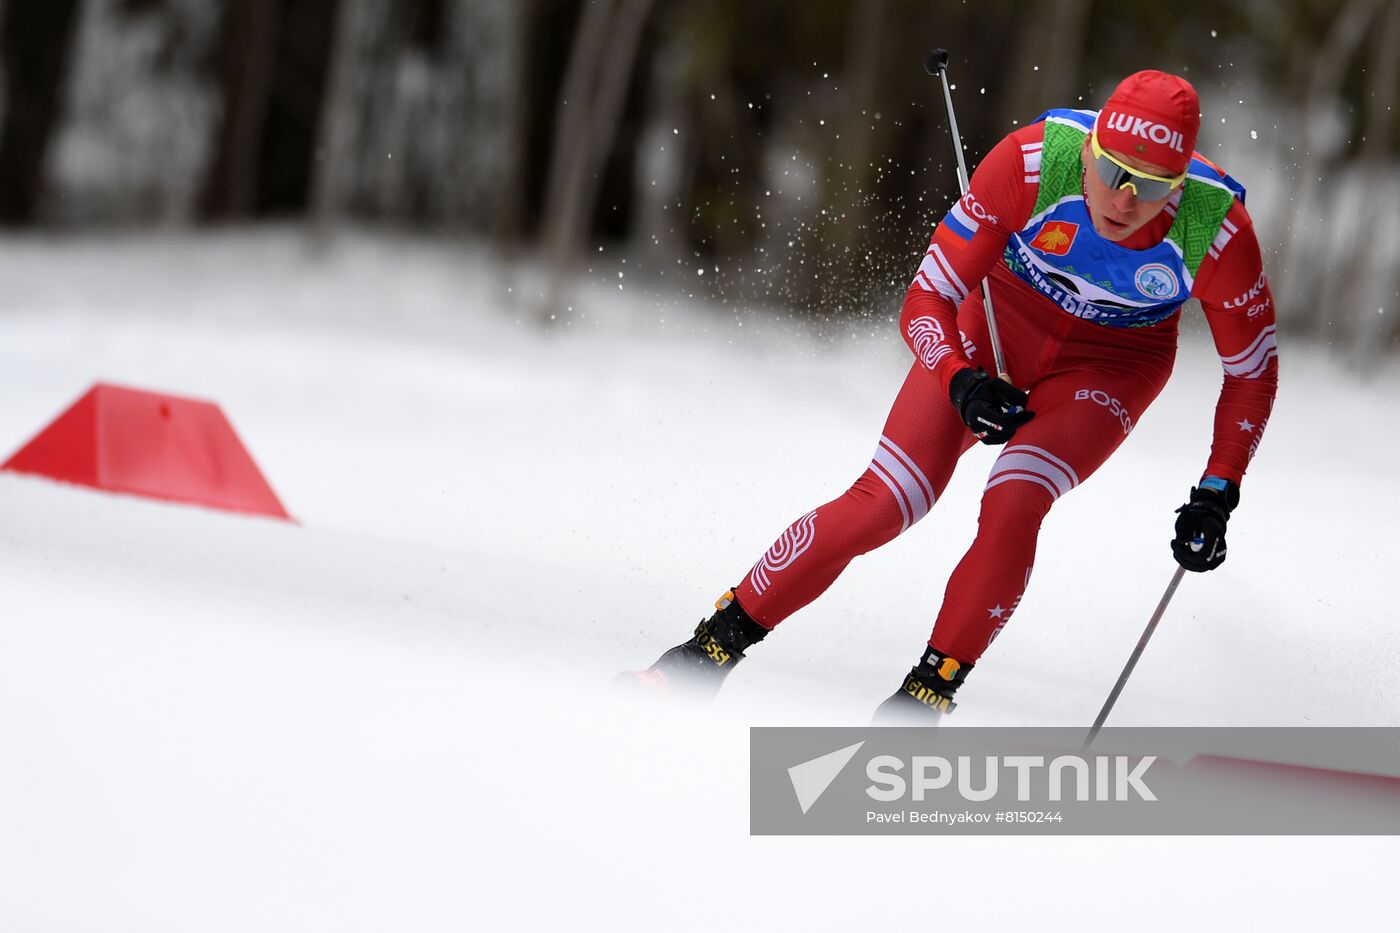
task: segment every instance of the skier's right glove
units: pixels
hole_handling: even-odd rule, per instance
[[[1227,551],[1225,539],[1226,527],[1230,513],[1239,502],[1239,487],[1235,482],[1208,475],[1201,482],[1201,486],[1192,488],[1188,503],[1179,508],[1171,547],[1174,557],[1181,566],[1190,571],[1203,572],[1215,569],[1226,560]]]
[[[994,378],[981,368],[964,368],[954,375],[950,382],[950,399],[964,422],[982,443],[990,445],[1007,444],[1017,429],[1034,418],[1034,412],[1025,409],[1028,399],[1027,393],[1001,378]]]

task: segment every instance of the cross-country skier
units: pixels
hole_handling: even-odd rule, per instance
[[[1267,424],[1277,387],[1275,312],[1241,185],[1194,150],[1200,121],[1198,96],[1186,79],[1157,71],[1141,71],[1119,83],[1101,110],[1054,109],[1001,140],[979,165],[966,192],[940,222],[902,305],[900,331],[917,358],[894,402],[869,467],[843,495],[803,515],[787,528],[688,641],[666,652],[648,670],[626,676],[651,686],[710,696],[751,647],[827,589],[852,559],[892,540],[926,515],[941,495],[959,457],[976,442],[1003,446],[983,492],[977,537],[953,573],[923,655],[877,714],[877,723],[923,714],[931,721],[954,708],[954,694],[1021,602],[1031,574],[1040,525],[1053,503],[1091,476],[1126,438],[1169,378],[1176,350],[1180,309],[1190,296],[1199,299],[1223,365],[1224,379],[1215,411],[1213,443],[1203,476],[1178,511],[1170,550],[1188,571],[1210,571],[1224,562],[1226,524],[1240,497],[1239,485]],[[979,284],[990,289],[1011,382],[995,377]]]

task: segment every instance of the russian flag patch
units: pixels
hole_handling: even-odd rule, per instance
[[[945,229],[955,236],[956,240],[950,241],[953,245],[964,246],[971,241],[980,227],[979,223],[963,208],[961,201],[955,203],[943,219],[940,229]]]

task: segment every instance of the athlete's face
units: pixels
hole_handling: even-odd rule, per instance
[[[1084,198],[1096,231],[1109,241],[1121,241],[1142,227],[1162,210],[1171,198],[1172,193],[1155,200],[1139,200],[1131,188],[1111,189],[1099,177],[1093,166],[1093,155],[1090,141],[1086,138],[1082,150]],[[1144,173],[1161,177],[1169,177],[1174,174],[1165,168],[1145,162],[1114,150],[1105,150],[1120,162]]]

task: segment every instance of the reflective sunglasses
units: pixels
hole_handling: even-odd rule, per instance
[[[1125,188],[1130,188],[1138,200],[1151,201],[1167,197],[1174,189],[1183,183],[1187,176],[1187,172],[1170,178],[1151,175],[1132,168],[1116,159],[1099,145],[1096,127],[1091,133],[1091,146],[1096,174],[1113,192]]]

